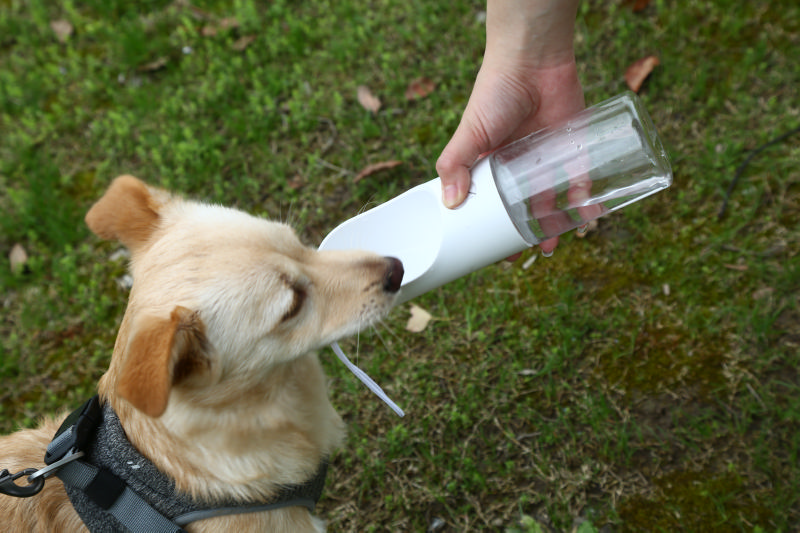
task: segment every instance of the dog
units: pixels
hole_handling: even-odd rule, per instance
[[[132,176],[119,176],[84,217],[90,229],[102,239],[117,239],[131,251],[130,268],[134,281],[108,369],[97,386],[103,412],[122,428],[107,439],[128,438],[135,458],[139,453],[182,499],[191,502],[228,507],[240,503],[256,507],[252,512],[208,516],[185,525],[185,531],[198,533],[227,531],[324,532],[325,524],[303,505],[259,510],[285,488],[306,484],[344,439],[343,422],[329,401],[325,377],[315,351],[386,316],[395,301],[404,275],[401,261],[364,251],[318,251],[302,244],[291,227],[229,208],[192,201],[148,185]],[[24,499],[0,494],[0,515],[5,531],[73,532],[87,530],[86,520],[71,503],[64,483],[51,477],[37,495]],[[29,467],[42,468],[45,451],[63,421],[65,415],[45,419],[37,429],[22,430],[0,439],[0,467],[15,472]],[[121,530],[95,513],[99,526],[90,530]],[[122,467],[139,468],[139,460],[130,459]]]

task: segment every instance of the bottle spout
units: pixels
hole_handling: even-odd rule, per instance
[[[442,227],[439,221],[439,207],[435,194],[423,185],[412,189],[390,201],[358,215],[344,222],[332,230],[320,244],[319,250],[368,250],[380,255],[396,257],[403,263],[404,274],[401,286],[401,298],[403,288],[419,279],[434,265],[442,244]]]

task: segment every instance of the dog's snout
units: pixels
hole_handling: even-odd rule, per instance
[[[402,263],[399,259],[392,257],[387,257],[388,265],[387,273],[385,275],[383,287],[385,291],[392,293],[397,292],[400,288],[404,273],[404,269]]]

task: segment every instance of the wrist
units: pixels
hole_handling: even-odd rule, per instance
[[[524,63],[530,68],[548,68],[574,61],[573,41],[574,37],[574,25],[577,9],[577,0],[488,0],[486,27],[487,34],[485,60],[501,63],[507,62]]]

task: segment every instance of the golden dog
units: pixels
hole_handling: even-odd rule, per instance
[[[401,262],[362,251],[317,251],[302,245],[290,227],[228,208],[189,201],[149,186],[130,176],[118,177],[85,217],[88,225],[101,239],[119,239],[131,252],[131,269],[134,281],[109,368],[97,386],[101,403],[113,409],[131,445],[173,483],[176,491],[197,502],[229,501],[266,502],[287,485],[299,485],[311,478],[320,465],[343,440],[343,423],[329,402],[325,378],[314,350],[355,332],[389,313],[403,276]],[[6,531],[73,532],[87,529],[71,504],[61,481],[51,477],[38,495],[23,499],[0,494],[0,516]],[[324,523],[304,507],[295,507],[206,518],[186,525],[187,532],[253,531],[287,532],[324,531]],[[45,451],[64,417],[46,419],[39,427],[0,438],[0,467],[15,472],[29,467],[42,468]]]

